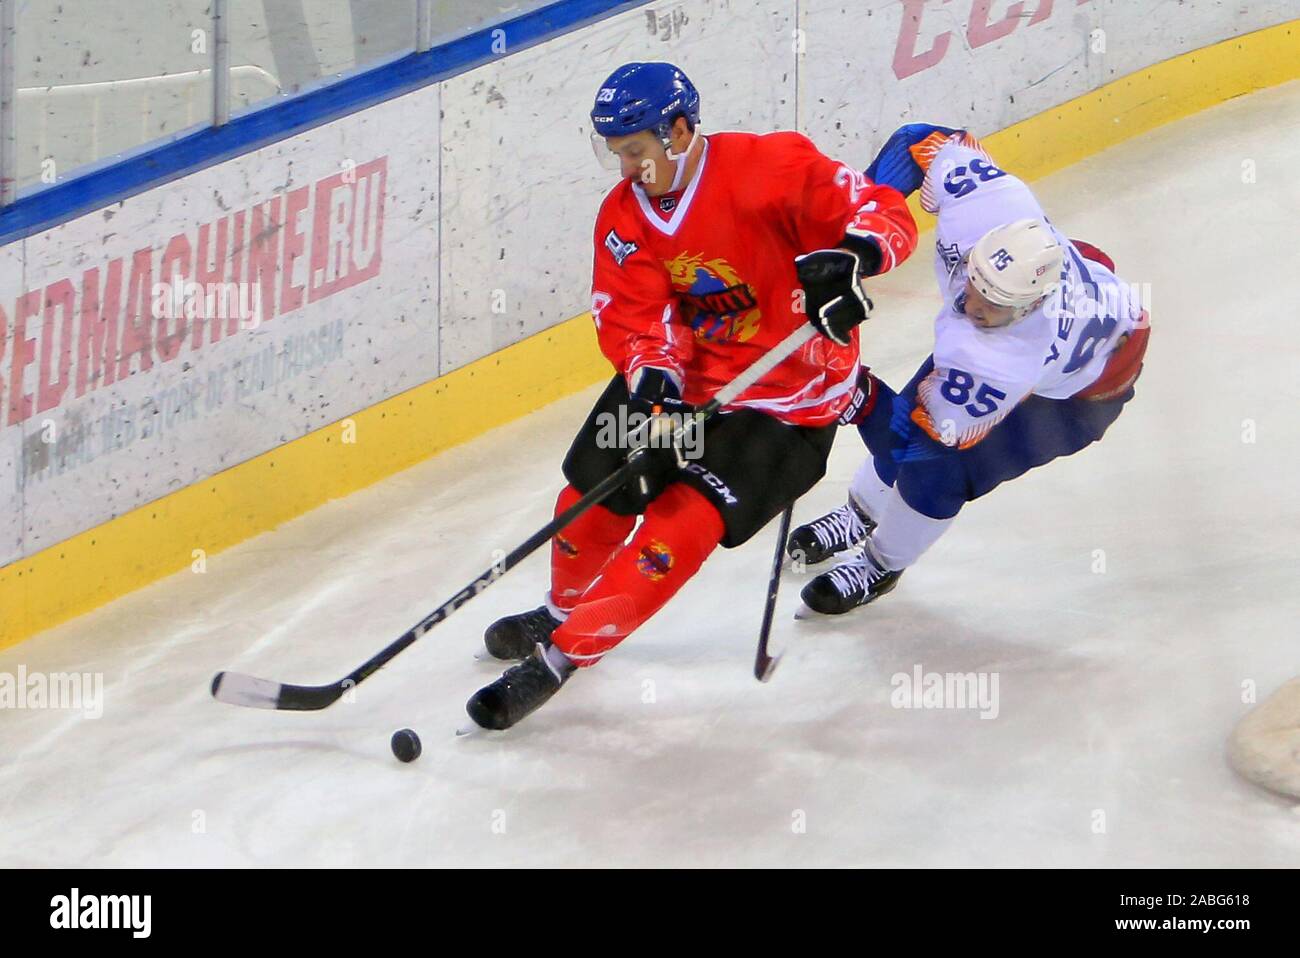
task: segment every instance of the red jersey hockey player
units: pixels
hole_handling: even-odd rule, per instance
[[[822,477],[837,421],[853,396],[859,367],[856,329],[871,309],[858,280],[893,268],[916,247],[916,227],[901,194],[820,153],[807,138],[795,132],[699,134],[699,95],[681,70],[667,63],[630,63],[615,71],[600,88],[592,114],[597,155],[624,177],[602,204],[594,234],[592,309],[601,349],[617,371],[573,443],[562,468],[568,484],[558,495],[557,514],[623,464],[629,452],[625,428],[648,415],[688,413],[808,319],[822,332],[705,424],[698,449],[650,449],[639,457],[641,477],[571,523],[552,543],[551,588],[543,607],[500,620],[487,630],[484,643],[494,657],[524,660],[472,697],[466,709],[480,727],[507,729],[550,698],[578,668],[591,666],[663,606],[718,546],[738,547]]]

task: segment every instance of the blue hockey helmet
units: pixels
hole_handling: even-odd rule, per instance
[[[602,137],[624,136],[650,129],[663,141],[668,140],[673,122],[678,115],[684,115],[692,132],[699,123],[699,93],[681,69],[667,62],[631,62],[620,67],[605,80],[598,92],[591,116],[596,134]]]

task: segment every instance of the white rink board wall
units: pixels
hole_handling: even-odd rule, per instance
[[[1252,4],[1204,0],[1159,5],[1131,0],[804,0],[796,6],[793,0],[687,0],[648,5],[453,78],[443,85],[443,276],[440,320],[443,373],[516,342],[587,308],[594,216],[611,180],[592,160],[586,115],[599,82],[620,63],[635,59],[668,59],[681,65],[702,92],[702,124],[708,131],[799,128],[835,157],[863,169],[889,134],[901,123],[925,120],[959,123],[987,135],[1087,92],[1134,70],[1231,37],[1300,17],[1300,0],[1271,0]],[[494,289],[506,311],[487,311]]]
[[[433,377],[437,370],[437,124],[418,121],[437,114],[437,90],[426,89],[173,182],[4,248],[0,297],[8,324],[0,370],[5,415],[0,487],[21,509],[5,509],[0,532],[0,564],[11,562],[275,447]],[[234,283],[239,294],[187,320],[188,283]],[[183,300],[158,309],[153,286],[178,276]]]
[[[600,167],[591,151],[589,113],[599,84],[621,63],[631,60],[673,59],[702,91],[708,130],[741,129],[763,132],[792,127],[795,58],[790,40],[794,29],[794,4],[787,2],[711,2],[656,3],[628,12],[446,81],[443,94],[443,290],[441,319],[444,373],[584,311],[589,304],[595,216],[614,176]],[[489,311],[492,290],[504,292],[505,313]]]
[[[829,154],[864,167],[893,130],[903,123],[925,121],[968,128],[982,135],[998,131],[1150,65],[1237,36],[1300,17],[1300,0],[1181,0],[1176,4],[1155,0],[985,0],[811,0],[801,5],[800,39],[804,50],[799,69],[800,126]]]
[[[571,318],[587,308],[594,215],[611,181],[591,156],[585,115],[598,83],[621,61],[670,58],[685,68],[703,92],[707,130],[802,128],[830,154],[861,168],[898,123],[924,119],[964,125],[983,133],[999,130],[1135,70],[1183,52],[1300,16],[1300,0],[1244,4],[1205,0],[1159,5],[1091,0],[853,0],[771,0],[686,0],[649,4],[0,248],[0,412],[0,486],[19,506],[0,517],[0,565],[11,562]],[[260,324],[154,318],[151,285],[178,273],[184,280],[240,282],[263,295]]]

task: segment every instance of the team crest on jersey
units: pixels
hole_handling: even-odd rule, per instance
[[[612,228],[605,238],[605,245],[614,257],[617,264],[621,267],[629,256],[636,252],[639,248],[635,242],[622,240]]]
[[[950,272],[957,268],[961,261],[962,257],[957,242],[947,246],[941,242],[936,240],[936,251],[943,261]]]
[[[675,557],[670,547],[659,540],[653,538],[648,545],[643,546],[637,560],[637,567],[641,573],[652,581],[660,581],[670,572],[675,562]]]
[[[676,197],[665,196],[660,198],[658,206],[663,213],[671,213],[677,207],[678,201]]]
[[[726,260],[719,258],[705,260],[703,255],[684,252],[670,261],[664,261],[673,285],[681,300],[683,317],[693,328],[697,338],[717,342],[746,342],[757,333],[761,319],[757,298],[752,289]]]

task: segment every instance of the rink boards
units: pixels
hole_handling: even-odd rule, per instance
[[[595,381],[607,373],[582,310],[589,281],[591,224],[609,180],[592,159],[581,114],[602,77],[622,60],[672,58],[684,66],[704,92],[707,129],[804,129],[830,154],[862,167],[897,123],[922,119],[998,133],[984,138],[1003,164],[1032,179],[1157,125],[1237,95],[1300,76],[1300,27],[1281,21],[1288,3],[1257,4],[1246,23],[1206,1],[1181,5],[1179,30],[1097,4],[879,3],[811,6],[797,23],[787,4],[732,4],[719,0],[641,7],[513,54],[507,29],[501,59],[218,164],[0,247],[0,482],[16,505],[0,517],[0,646],[14,642],[174,571],[203,568],[206,556]]]

